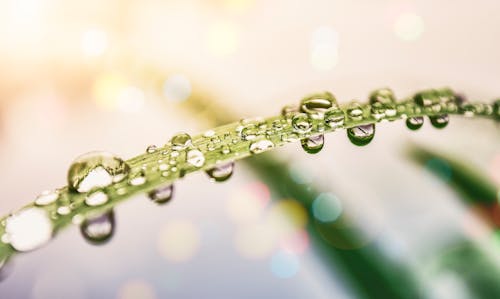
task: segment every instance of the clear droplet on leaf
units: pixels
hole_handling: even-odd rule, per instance
[[[252,143],[249,148],[250,152],[254,154],[258,154],[265,151],[273,148],[274,147],[274,143],[271,141],[266,139],[262,139]]]
[[[294,115],[292,119],[292,124],[294,131],[298,133],[303,134],[310,132],[312,128],[311,120],[310,120],[308,115],[304,113],[299,113],[295,115]]]
[[[327,111],[324,118],[325,124],[331,128],[338,128],[344,125],[345,119],[345,114],[343,110],[336,108]]]
[[[324,135],[322,134],[303,139],[301,141],[302,148],[308,153],[311,154],[315,154],[321,151],[324,145]]]
[[[89,206],[99,206],[104,204],[108,202],[108,197],[104,192],[100,191],[96,191],[88,195],[87,196],[85,199],[85,203]]]
[[[194,149],[195,150],[190,150],[187,154],[187,162],[193,166],[198,167],[198,168],[203,166],[205,163],[205,157],[203,153],[201,151]]]
[[[177,150],[177,151],[186,149],[187,147],[191,145],[192,141],[191,137],[189,134],[185,133],[179,133],[172,137],[170,141],[172,145],[173,150]]]
[[[8,240],[10,244],[15,250],[24,252],[33,250],[40,247],[46,243],[52,238],[53,230],[52,223],[46,211],[40,208],[27,208],[10,216],[6,219],[5,234],[2,238],[2,240]]]
[[[108,152],[99,152],[91,152],[78,157],[71,165],[68,174],[68,185],[71,190],[81,193],[88,192],[94,189],[106,187],[114,183],[123,180],[128,175],[129,167],[122,159]]]
[[[356,102],[354,102],[350,104],[347,109],[347,113],[348,117],[354,120],[361,120],[363,117],[363,110],[360,104]]]
[[[301,112],[307,113],[311,118],[316,119],[323,119],[325,113],[330,109],[337,106],[336,98],[329,92],[324,93],[315,95],[308,97],[301,101],[300,108]]]
[[[113,209],[107,212],[100,215],[90,217],[83,221],[80,227],[80,230],[84,238],[89,242],[95,245],[103,244],[110,240],[114,233],[115,229],[115,221]]]
[[[366,145],[370,143],[374,137],[375,131],[375,125],[373,124],[366,124],[368,125],[363,125],[347,129],[347,134],[349,139],[353,144],[358,146],[362,146]]]
[[[221,182],[225,181],[231,177],[233,173],[234,168],[234,164],[235,165],[233,161],[221,164],[217,164],[215,167],[210,169],[206,171],[207,174],[211,179],[212,180],[216,182]]]
[[[36,197],[35,204],[38,206],[45,206],[54,203],[59,197],[59,192],[58,192],[55,190],[48,191],[50,190],[42,192],[37,198]]]
[[[149,198],[154,202],[158,204],[164,204],[170,201],[173,196],[174,191],[174,187],[173,184],[169,184],[164,186],[157,188],[152,191],[148,193]]]

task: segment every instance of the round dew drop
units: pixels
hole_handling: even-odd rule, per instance
[[[122,159],[110,153],[104,152],[91,152],[78,157],[71,165],[68,172],[68,183],[70,190],[82,193],[88,192],[97,188],[103,188],[122,180],[128,175],[129,167]]]
[[[170,143],[172,144],[172,148],[177,151],[186,149],[187,147],[191,145],[192,141],[191,137],[189,134],[185,133],[179,133],[171,138]]]
[[[337,105],[336,100],[331,93],[325,92],[327,93],[312,96],[301,101],[300,108],[301,112],[307,113],[311,118],[316,119],[322,119],[327,111],[333,107]]]
[[[406,120],[406,126],[411,130],[417,130],[421,128],[424,122],[424,118],[420,116],[416,117],[411,117]]]
[[[358,146],[362,146],[366,145],[370,143],[374,137],[375,131],[375,125],[373,124],[366,124],[368,125],[363,125],[352,128],[347,129],[347,134],[349,139],[353,144]]]
[[[312,128],[312,125],[308,115],[304,113],[301,113],[294,115],[292,119],[292,124],[294,131],[298,133],[303,134],[310,132]]]
[[[326,125],[330,127],[335,129],[340,127],[344,125],[345,119],[345,115],[343,110],[339,109],[330,109],[332,110],[328,110],[325,114],[324,120]]]
[[[203,166],[205,163],[205,157],[203,153],[201,151],[197,150],[190,150],[187,154],[187,162],[193,166],[198,167],[198,168]]]
[[[80,226],[80,230],[84,238],[89,242],[93,244],[102,244],[106,242],[111,238],[114,233],[115,227],[115,221],[113,209],[103,214],[86,219]]]
[[[217,165],[213,168],[210,169],[206,171],[207,175],[210,177],[212,181],[218,182],[222,182],[227,180],[232,176],[234,168],[235,163],[232,161],[227,163]]]
[[[101,191],[97,191],[88,195],[85,200],[85,203],[89,206],[99,206],[104,204],[108,202],[108,197],[105,193]]]
[[[320,135],[319,135],[307,138],[301,140],[301,145],[304,150],[305,151],[310,154],[315,154],[321,151],[324,145],[324,135],[322,134]]]
[[[38,206],[45,206],[54,203],[59,197],[59,193],[56,191],[44,191],[36,198],[35,203]]]
[[[447,126],[449,122],[449,118],[448,114],[441,114],[443,115],[434,116],[430,116],[429,118],[433,126],[438,129],[441,129]]]
[[[2,236],[2,239],[8,239],[10,244],[15,250],[24,252],[32,250],[40,247],[49,241],[52,237],[53,231],[53,227],[46,211],[40,208],[27,208],[7,218],[5,229],[6,235]]]
[[[263,140],[256,141],[251,144],[249,148],[250,152],[253,154],[258,154],[270,149],[271,149],[274,147],[274,143],[272,141],[265,139],[261,139]]]
[[[174,191],[174,187],[173,184],[169,184],[158,188],[148,193],[149,198],[154,202],[158,204],[164,204],[168,202],[172,199]]]

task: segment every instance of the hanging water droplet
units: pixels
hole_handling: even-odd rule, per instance
[[[249,124],[243,128],[241,132],[242,139],[247,141],[255,139],[257,136],[258,131],[255,125],[253,124]]]
[[[303,134],[307,133],[312,130],[312,125],[308,115],[304,113],[299,113],[295,115],[294,115],[292,119],[292,124],[294,131],[299,132],[297,133]]]
[[[344,125],[345,119],[345,115],[343,110],[339,109],[329,109],[325,114],[324,120],[326,124],[330,127],[334,129],[338,128]]]
[[[409,129],[412,130],[417,130],[421,128],[424,122],[424,118],[420,116],[416,116],[418,117],[411,117],[406,120],[406,124]]]
[[[5,235],[1,237],[3,241],[8,240],[11,246],[18,251],[29,251],[37,248],[43,245],[51,239],[53,232],[53,226],[45,210],[38,208],[27,208],[7,218],[5,229]]]
[[[196,167],[201,167],[204,165],[205,161],[205,157],[204,155],[201,151],[197,150],[190,150],[187,154],[187,162],[192,165]]]
[[[350,104],[347,109],[347,114],[349,118],[359,121],[360,120],[363,118],[363,110],[360,104],[356,102],[354,102]]]
[[[449,122],[449,118],[448,114],[441,114],[443,115],[431,116],[429,118],[430,120],[432,125],[436,128],[440,129],[445,127],[447,126]]]
[[[170,201],[173,196],[174,191],[174,187],[173,184],[169,184],[155,189],[152,191],[148,193],[149,198],[153,201],[158,204],[163,204],[169,201]]]
[[[170,141],[171,144],[173,149],[179,151],[179,150],[183,150],[189,146],[191,145],[192,140],[190,135],[186,133],[179,133],[172,137]]]
[[[39,206],[43,206],[48,205],[53,203],[58,199],[59,195],[60,194],[56,191],[50,191],[48,190],[43,192],[38,196],[37,197],[35,201],[35,204]]]
[[[157,151],[157,146],[155,145],[149,145],[146,150],[147,153],[151,154]]]
[[[321,151],[324,145],[324,135],[322,134],[303,139],[301,141],[302,148],[308,153],[311,154],[315,154]]]
[[[221,182],[225,181],[231,177],[233,173],[234,167],[234,162],[230,162],[221,164],[217,164],[215,167],[208,170],[206,172],[211,179],[212,180],[216,182]]]
[[[102,244],[108,241],[113,236],[115,228],[115,221],[113,209],[109,211],[97,216],[93,216],[88,218],[84,220],[80,227],[80,230],[84,238],[89,242],[95,245]]]
[[[99,206],[104,204],[108,201],[108,197],[105,193],[101,191],[97,191],[90,194],[85,198],[85,203],[89,206]]]
[[[322,119],[327,111],[333,107],[337,105],[335,97],[330,93],[325,91],[325,93],[314,95],[304,99],[301,102],[300,108],[301,112],[307,113],[311,118],[316,119]]]
[[[369,144],[372,140],[374,136],[375,132],[375,125],[373,124],[365,124],[367,125],[363,125],[352,128],[347,129],[347,134],[350,141],[355,145],[359,146],[363,146]]]
[[[129,171],[129,167],[123,160],[118,157],[106,152],[91,152],[78,157],[78,158],[72,163],[68,172],[68,184],[71,190],[76,191],[81,193],[90,191],[96,188],[101,188],[106,187],[116,182],[123,180]]]
[[[273,148],[274,147],[274,143],[271,141],[266,139],[262,139],[252,143],[249,148],[250,152],[254,154],[258,154],[265,151]]]

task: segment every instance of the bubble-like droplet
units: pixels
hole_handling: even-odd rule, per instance
[[[292,119],[292,125],[295,132],[302,134],[308,133],[312,129],[312,125],[308,115],[304,113],[299,113],[295,115],[294,115]]]
[[[331,109],[326,112],[324,118],[325,124],[334,129],[343,126],[345,121],[345,114],[343,110],[336,108],[332,109]]]
[[[5,230],[6,234],[4,238],[9,240],[10,245],[17,251],[29,251],[37,248],[43,245],[51,239],[53,232],[53,227],[46,211],[40,208],[27,208],[7,218]]]
[[[315,154],[321,151],[324,145],[324,135],[322,134],[303,139],[301,141],[302,148],[308,153],[311,154]]]
[[[449,118],[448,114],[441,114],[443,115],[431,116],[429,118],[430,120],[432,125],[436,128],[441,129],[447,126],[449,122]]]
[[[406,120],[406,126],[411,130],[417,130],[421,128],[424,122],[424,118],[422,116],[419,116],[415,117],[411,117]]]
[[[347,109],[347,113],[348,117],[354,120],[361,120],[363,117],[363,110],[360,104],[356,102],[354,102],[350,104]]]
[[[152,191],[148,193],[149,198],[153,201],[158,204],[163,204],[169,202],[173,196],[174,191],[174,187],[173,184],[169,184],[164,186],[157,188]]]
[[[107,203],[108,199],[108,197],[104,192],[100,191],[96,191],[88,195],[85,199],[85,203],[89,206],[99,206],[104,204]]]
[[[221,164],[217,164],[215,167],[208,170],[206,172],[211,179],[213,181],[217,182],[221,182],[225,181],[231,177],[233,173],[234,168],[234,164],[235,165],[233,161],[230,162]]]
[[[247,141],[252,140],[256,138],[258,133],[257,127],[253,124],[249,124],[243,128],[241,132],[241,137],[244,138],[242,139]]]
[[[113,183],[121,181],[128,175],[129,167],[122,159],[108,152],[91,152],[78,157],[73,163],[72,163],[68,172],[68,184],[70,189],[81,193],[90,191],[96,188],[101,188],[109,186]]]
[[[187,162],[192,165],[196,167],[202,167],[205,163],[205,157],[203,153],[201,151],[197,150],[190,150],[187,154]]]
[[[157,146],[155,145],[149,145],[146,150],[146,152],[150,154],[156,152],[157,150]]]
[[[190,135],[186,133],[179,133],[172,137],[170,141],[174,150],[183,150],[189,146],[191,145],[192,140]]]
[[[388,88],[381,88],[383,89],[378,89],[374,91],[371,93],[369,98],[370,100],[370,104],[377,103],[387,104],[391,104],[395,102],[396,100],[395,96],[392,90]]]
[[[289,105],[285,106],[284,106],[281,111],[281,115],[286,118],[289,118],[293,116],[293,114],[297,113],[299,110],[300,109],[296,106]]]
[[[363,125],[352,128],[347,129],[347,134],[349,139],[353,144],[358,146],[362,146],[366,145],[370,143],[374,137],[375,131],[375,125],[373,124],[366,124],[368,125]]]
[[[113,209],[107,212],[96,216],[90,217],[83,221],[80,227],[80,230],[84,238],[89,242],[96,245],[105,243],[113,236],[115,228],[115,221]]]
[[[327,110],[337,105],[335,97],[329,92],[324,93],[315,95],[308,97],[301,101],[300,108],[301,112],[307,113],[311,118],[316,119],[322,119]]]
[[[250,152],[254,154],[258,154],[265,151],[273,148],[274,147],[274,143],[271,141],[266,139],[262,139],[252,143],[249,148]]]
[[[43,192],[38,196],[37,197],[35,201],[35,204],[39,206],[43,206],[51,204],[55,202],[59,197],[59,192],[55,191],[50,191],[48,190]]]
[[[146,177],[145,171],[141,169],[142,170],[137,171],[134,173],[130,175],[129,184],[133,186],[139,186],[145,184],[147,180]]]

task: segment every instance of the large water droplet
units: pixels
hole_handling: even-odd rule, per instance
[[[174,187],[173,184],[170,184],[157,188],[152,191],[148,193],[149,198],[153,201],[158,204],[163,204],[169,201],[170,201],[173,196],[174,191]]]
[[[187,162],[192,165],[196,167],[201,167],[204,165],[205,161],[205,157],[204,155],[201,151],[197,150],[190,150],[187,154]]]
[[[85,203],[89,206],[99,206],[104,204],[107,203],[108,199],[108,197],[104,192],[100,191],[96,191],[88,195],[85,199]]]
[[[292,124],[294,131],[303,134],[307,133],[312,130],[312,125],[308,115],[304,113],[299,113],[295,115],[294,115],[292,119]]]
[[[412,130],[417,130],[421,128],[424,122],[424,118],[420,116],[416,117],[411,117],[406,120],[406,124],[409,129]]]
[[[43,206],[48,205],[53,203],[58,199],[59,195],[59,193],[58,192],[54,190],[55,191],[46,191],[42,192],[39,196],[38,195],[35,201],[35,204],[39,206]]]
[[[265,151],[273,148],[274,147],[274,143],[271,141],[266,139],[262,139],[252,143],[249,148],[250,152],[254,154],[258,154]]]
[[[182,150],[186,148],[191,145],[192,140],[190,135],[186,133],[179,133],[172,137],[170,141],[174,150]]]
[[[68,172],[68,184],[71,190],[76,191],[81,193],[90,191],[96,188],[101,188],[109,186],[113,183],[123,180],[129,171],[129,167],[123,160],[118,157],[106,152],[91,152],[78,157],[72,164]]]
[[[387,104],[391,104],[395,102],[396,100],[395,96],[392,90],[388,88],[381,88],[383,89],[378,89],[374,91],[370,94],[370,104],[377,103]]]
[[[440,129],[445,127],[447,126],[449,122],[449,118],[448,114],[441,114],[443,115],[431,116],[429,118],[430,120],[432,125],[436,128]]]
[[[51,239],[53,231],[52,224],[45,210],[38,208],[27,208],[7,218],[5,229],[6,235],[2,236],[2,240],[8,240],[11,246],[18,251],[29,251],[37,248],[43,245]]]
[[[301,112],[307,113],[311,118],[316,119],[322,119],[327,110],[337,105],[335,97],[329,92],[324,92],[326,93],[314,95],[304,99],[301,102],[300,108]]]
[[[301,141],[302,148],[308,153],[311,154],[315,154],[321,151],[324,145],[324,135],[322,134],[303,139]]]
[[[231,161],[231,162],[221,164],[217,164],[215,167],[208,170],[206,172],[211,179],[212,180],[216,182],[221,182],[225,181],[231,177],[233,173],[235,163]]]
[[[375,125],[373,124],[366,124],[368,125],[363,125],[352,128],[347,129],[347,134],[350,141],[354,144],[358,146],[363,146],[369,144],[372,140],[374,136],[375,132]]]
[[[89,242],[93,244],[102,244],[108,241],[113,235],[115,228],[115,221],[113,209],[109,211],[97,216],[93,216],[88,218],[84,220],[80,227],[81,232],[84,238]]]

